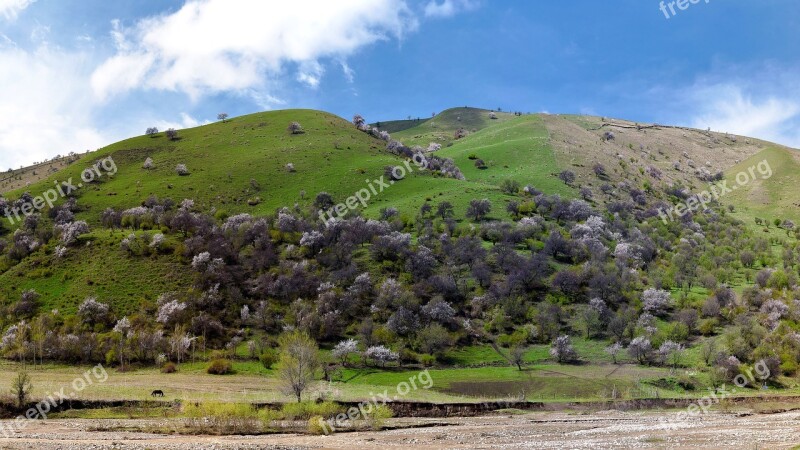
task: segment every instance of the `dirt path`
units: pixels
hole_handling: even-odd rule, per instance
[[[395,419],[391,425],[441,425],[379,432],[344,433],[331,436],[304,436],[289,434],[265,436],[194,436],[160,435],[135,431],[108,432],[91,430],[101,426],[137,430],[143,427],[168,425],[169,420],[56,420],[36,422],[10,439],[0,436],[0,449],[74,449],[78,448],[101,449],[286,449],[290,448],[359,449],[413,448],[418,449],[511,449],[516,448],[561,449],[789,449],[800,443],[800,411],[768,415],[739,416],[730,414],[712,413],[687,421],[678,421],[675,413],[606,411],[592,414],[540,413],[516,416],[495,416],[449,419]]]

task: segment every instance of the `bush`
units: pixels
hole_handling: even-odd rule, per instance
[[[250,434],[262,431],[262,425],[264,421],[258,411],[251,404],[217,403],[199,403],[187,402],[183,408],[184,414],[193,422],[196,427],[218,433],[227,433]]]
[[[345,411],[345,408],[333,402],[326,402],[318,403],[310,401],[294,403],[284,404],[281,410],[281,414],[285,420],[293,421],[294,420],[308,420],[316,416],[322,417],[324,419],[330,419]]]
[[[393,413],[391,409],[385,405],[378,405],[368,414],[366,418],[367,422],[372,430],[377,431],[381,430],[384,426],[387,420],[393,417]]]
[[[425,367],[431,367],[435,364],[436,360],[436,358],[432,355],[424,354],[422,354],[418,356],[418,362],[424,366]]]
[[[232,373],[232,364],[229,360],[225,359],[215,359],[210,364],[207,369],[208,374],[220,375],[224,375]]]
[[[259,358],[259,360],[262,364],[265,369],[271,369],[274,364],[278,362],[278,355],[276,351],[272,349],[267,349],[262,352]]]
[[[177,372],[177,365],[171,362],[167,362],[167,363],[163,365],[160,369],[161,373],[169,374]]]
[[[320,416],[314,416],[308,420],[308,432],[313,435],[321,435],[326,434],[327,428],[325,424],[324,418]]]

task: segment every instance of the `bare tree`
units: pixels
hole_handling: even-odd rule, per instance
[[[510,354],[510,362],[518,367],[518,370],[522,371],[522,366],[524,363],[524,356],[527,349],[524,345],[519,344],[512,347]]]
[[[151,137],[155,137],[155,135],[159,132],[158,128],[154,127],[150,127],[146,129],[146,135]]]
[[[226,113],[224,112],[219,113],[217,117],[219,121],[220,119],[224,124],[226,121],[226,119],[230,116]]]
[[[317,343],[304,332],[294,331],[280,336],[279,343],[280,358],[279,365],[279,372],[282,383],[285,389],[296,397],[298,402],[302,402],[302,394],[313,384],[315,373],[319,367],[320,363]]]
[[[178,135],[178,131],[173,128],[169,128],[165,133],[168,139],[172,141],[176,140],[180,137]]]

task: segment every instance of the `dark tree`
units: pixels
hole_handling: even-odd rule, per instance
[[[168,139],[173,141],[178,139],[179,138],[178,134],[178,131],[172,128],[169,128],[165,133]]]
[[[443,220],[454,216],[454,210],[453,206],[450,202],[444,201],[439,203],[437,207],[437,215],[441,217]]]
[[[478,200],[478,199],[471,200],[466,212],[466,216],[474,220],[475,221],[479,221],[485,218],[491,211],[492,206],[490,201],[487,199]]]
[[[569,170],[565,170],[558,174],[559,179],[565,183],[565,184],[570,185],[575,181],[576,177],[575,173]]]

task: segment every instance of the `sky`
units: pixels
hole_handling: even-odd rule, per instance
[[[143,132],[148,126],[186,128],[214,121],[221,111],[234,116],[272,109],[311,108],[332,112],[348,119],[358,112],[372,122],[407,117],[425,117],[449,107],[468,106],[528,112],[577,113],[703,128],[757,137],[800,148],[800,3],[795,0],[608,0],[531,1],[527,0],[153,0],[0,0],[0,168],[16,168],[69,152],[91,150]]]

